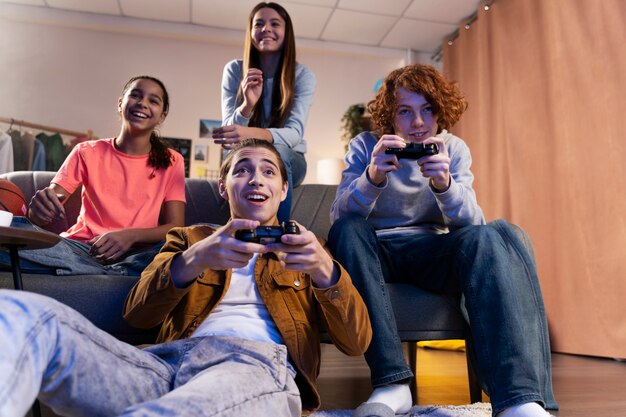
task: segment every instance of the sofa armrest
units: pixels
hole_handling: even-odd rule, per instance
[[[55,172],[49,171],[16,171],[0,175],[0,178],[8,180],[17,185],[22,191],[28,204],[36,192],[48,186],[54,177]],[[44,229],[57,234],[67,230],[71,225],[75,224],[81,207],[81,193],[82,187],[79,187],[67,200],[64,204],[66,212],[66,218],[57,220],[45,226]]]
[[[216,180],[209,181],[202,179],[192,179],[186,178],[185,183],[187,203],[185,211],[186,225],[201,223],[226,224],[230,216],[228,203],[220,197]],[[9,173],[1,174],[0,178],[11,181],[21,189],[28,203],[37,191],[48,186],[56,173],[49,171],[17,171]],[[81,208],[81,195],[82,187],[79,187],[64,204],[66,211],[66,219],[56,221],[43,228],[58,234],[68,229],[71,225],[75,224]]]

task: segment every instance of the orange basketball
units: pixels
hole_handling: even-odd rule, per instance
[[[0,209],[10,212],[17,216],[25,216],[27,212],[27,203],[24,195],[19,187],[10,181],[4,179],[0,179]]]

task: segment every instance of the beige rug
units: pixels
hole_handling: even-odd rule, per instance
[[[420,416],[437,417],[491,417],[491,407],[489,403],[473,403],[475,404],[456,406],[419,406],[413,407],[407,416],[414,417]]]
[[[491,417],[491,407],[489,403],[474,403],[469,405],[453,406],[441,406],[437,405],[427,406],[415,406],[406,414],[402,417]],[[310,414],[310,417],[352,417],[352,410],[333,410],[331,411],[320,411]]]
[[[428,406],[415,406],[403,417],[491,417],[491,407],[489,403],[473,403],[475,404],[456,406],[440,406],[436,405]],[[310,417],[352,417],[352,410],[333,410],[331,411],[320,411],[310,414]]]

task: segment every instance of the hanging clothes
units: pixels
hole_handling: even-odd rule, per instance
[[[7,133],[11,136],[13,148],[14,166],[14,171],[25,171],[30,170],[30,166],[32,165],[32,157],[34,145],[34,135],[24,135],[19,131],[15,130],[11,130]]]
[[[57,171],[60,167],[68,154],[66,151],[61,135],[57,133],[50,135],[42,132],[37,135],[37,138],[44,144],[46,161],[46,171]]]
[[[11,136],[4,132],[0,132],[0,174],[14,171],[14,160],[12,139]]]
[[[98,139],[89,128],[85,133],[11,118],[0,117],[0,122],[10,125],[8,130],[0,136],[0,173],[22,170],[43,171],[57,171],[76,144],[88,140]],[[35,136],[29,132],[22,134],[22,128],[36,129],[41,132]],[[61,135],[72,137],[71,141],[66,142]],[[13,127],[19,125],[19,130]]]
[[[45,147],[43,143],[42,143],[40,139],[35,138],[34,147],[32,169],[34,171],[46,171],[46,156]]]
[[[34,152],[34,144],[36,139],[32,132],[27,131],[27,132],[22,133],[21,138],[24,143],[25,141],[26,153],[26,158],[27,170],[32,170],[32,164]]]

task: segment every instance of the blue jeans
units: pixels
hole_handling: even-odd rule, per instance
[[[163,245],[164,240],[147,248],[128,252],[124,258],[112,263],[107,263],[100,261],[89,253],[91,245],[73,239],[61,238],[61,241],[54,246],[49,248],[32,250],[19,250],[21,272],[30,273],[56,275],[120,275],[139,276],[143,270],[153,259]],[[11,226],[36,230],[44,230],[37,226],[33,225],[26,217],[13,217]],[[0,266],[6,269],[11,267],[10,257],[8,251],[0,251]]]
[[[378,238],[373,228],[361,216],[350,216],[337,221],[330,230],[328,242],[335,257],[347,270],[368,307],[373,329],[373,340],[364,356],[371,370],[372,385],[376,387],[403,381],[414,376],[405,361],[388,295],[385,290],[385,282],[405,282],[436,293],[464,295],[462,308],[470,325],[472,342],[471,350],[475,356],[478,376],[491,400],[494,415],[506,408],[526,402],[536,401],[550,409],[558,409],[552,388],[550,348],[546,316],[534,260],[527,249],[508,223],[502,220],[479,226],[469,226],[441,235],[418,235]]]
[[[288,176],[288,191],[286,199],[280,204],[277,215],[279,222],[287,221],[291,219],[291,205],[293,188],[299,186],[303,181],[305,177],[307,169],[307,164],[304,155],[291,149],[290,147],[282,144],[273,144],[281,156],[286,168]]]
[[[87,416],[216,416],[301,416],[301,405],[299,392],[293,378],[287,369],[287,352],[285,346],[251,341],[234,337],[200,337],[165,343],[142,350],[122,342],[97,328],[77,312],[53,299],[33,293],[11,290],[0,290],[0,416],[24,416],[37,397],[60,415]]]

